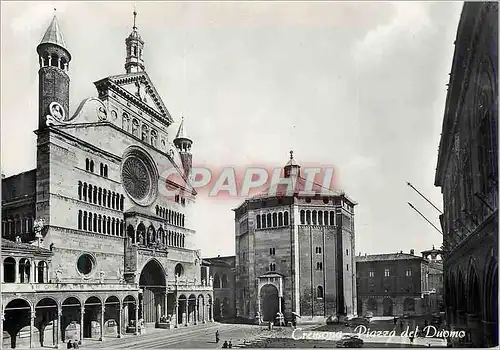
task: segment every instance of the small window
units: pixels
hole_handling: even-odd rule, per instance
[[[322,286],[318,286],[317,289],[317,298],[322,298],[324,297],[323,288]]]
[[[315,268],[319,271],[323,270],[323,267],[322,262],[317,262],[317,267]]]
[[[349,271],[349,264],[347,264],[347,271]]]
[[[369,271],[369,277],[375,277],[375,271]]]
[[[349,253],[349,250],[347,248],[346,250],[346,254],[348,257]]]
[[[412,274],[411,273],[411,269],[407,269],[409,270],[406,270],[406,276],[410,277]]]
[[[315,252],[316,250],[316,254],[321,254],[322,252],[322,248],[320,247],[316,247]]]
[[[275,248],[270,248],[270,255],[275,255]]]
[[[384,274],[385,277],[389,277],[390,275],[390,270],[389,269],[385,269]]]
[[[274,271],[276,270],[276,266],[275,263],[270,263],[269,265],[269,269],[270,271]]]

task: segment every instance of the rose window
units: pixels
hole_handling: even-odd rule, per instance
[[[122,178],[124,187],[128,194],[134,199],[140,201],[146,199],[150,193],[152,185],[151,176],[147,166],[143,161],[136,157],[130,157],[125,160],[122,169]]]

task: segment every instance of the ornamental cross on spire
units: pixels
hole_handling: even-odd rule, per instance
[[[290,153],[290,160],[294,159],[293,158],[293,150],[291,150]]]
[[[133,14],[134,16],[133,29],[137,29],[136,24],[136,19],[137,13],[134,5],[134,10]]]

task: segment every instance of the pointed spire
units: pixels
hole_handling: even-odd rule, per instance
[[[63,37],[62,33],[60,29],[56,15],[54,13],[54,16],[41,41],[40,44],[48,44],[46,43],[55,44],[66,49],[66,44]]]
[[[189,137],[187,135],[187,133],[184,122],[184,117],[182,116],[180,125],[179,126],[178,133],[177,131],[176,139],[189,139]]]

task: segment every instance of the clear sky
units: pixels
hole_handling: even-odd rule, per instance
[[[440,192],[433,184],[448,80],[462,2],[396,2],[392,3],[356,2],[305,3],[295,2],[200,3],[188,2],[137,2],[137,27],[145,42],[144,54],[146,69],[176,122],[184,115],[189,135],[193,140],[194,163],[208,164],[213,168],[251,164],[280,166],[286,163],[292,148],[299,163],[330,164],[336,167],[336,183],[360,204],[356,207],[356,250],[365,254],[415,250],[419,251],[441,245],[442,236],[406,204],[411,202],[439,228],[438,213],[405,184],[410,181],[439,207],[443,205]],[[1,170],[8,176],[34,168],[38,106],[38,58],[35,50],[52,18],[55,6],[64,37],[71,54],[71,115],[81,100],[90,96],[97,96],[93,82],[107,76],[124,73],[125,40],[132,28],[133,3],[107,2],[1,2]],[[211,199],[200,195],[195,212],[196,227],[203,256],[234,255],[234,216],[232,210],[242,199]],[[171,135],[178,128],[175,124],[169,130]]]

